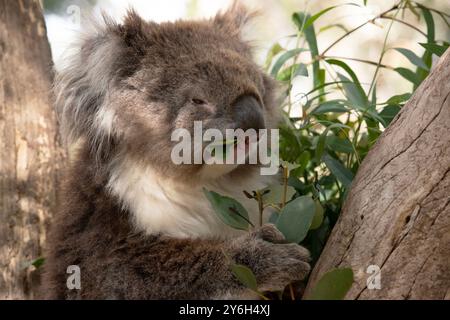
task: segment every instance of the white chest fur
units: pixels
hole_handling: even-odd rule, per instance
[[[132,222],[136,229],[147,234],[162,234],[178,238],[199,238],[214,237],[227,238],[242,233],[224,224],[217,215],[203,193],[203,187],[223,195],[230,196],[242,203],[249,213],[250,219],[256,226],[259,214],[256,201],[245,197],[243,190],[251,191],[263,188],[268,185],[273,178],[265,176],[260,176],[257,170],[254,175],[237,182],[228,178],[219,178],[213,182],[202,185],[189,186],[163,179],[153,170],[128,162],[124,162],[113,170],[108,185],[109,190],[122,201],[123,205],[132,213]]]

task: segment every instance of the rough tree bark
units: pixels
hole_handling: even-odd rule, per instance
[[[0,299],[15,299],[32,298],[35,287],[33,283],[36,279],[34,269],[26,264],[41,256],[41,248],[45,240],[45,230],[54,205],[58,165],[61,153],[56,128],[56,118],[49,98],[52,76],[52,60],[43,17],[39,1],[25,0],[16,1],[0,0]]]
[[[345,299],[450,299],[450,50],[447,50],[437,66],[416,92],[376,143],[361,165],[344,205],[341,215],[311,276],[307,289],[307,295],[323,274],[335,267],[351,267],[354,272],[355,280]],[[380,269],[381,289],[368,289],[366,284],[370,274],[366,273],[369,265],[377,265]]]

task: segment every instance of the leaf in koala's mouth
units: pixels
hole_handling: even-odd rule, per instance
[[[214,141],[213,148],[211,152],[211,156],[216,158],[220,158],[223,160],[225,160],[229,151],[231,147],[235,146],[237,143],[237,138],[233,139],[227,140]],[[218,152],[215,151],[218,150]]]

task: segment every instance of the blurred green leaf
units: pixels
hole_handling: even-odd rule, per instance
[[[288,242],[299,243],[306,237],[307,233],[310,228],[316,209],[315,203],[310,196],[301,196],[288,203],[282,210],[277,221],[276,226],[283,234]]]
[[[292,18],[297,27],[299,31],[304,33],[306,40],[308,44],[313,62],[313,82],[315,87],[323,85],[325,81],[324,74],[321,74],[319,61],[315,58],[319,56],[319,51],[314,27],[315,26],[311,25],[304,29],[306,22],[311,16],[302,12],[298,12],[293,14]],[[323,89],[320,89],[321,94],[323,91]]]
[[[303,26],[303,29],[306,29],[313,25],[314,22],[323,15],[329,11],[338,7],[349,5],[355,6],[359,7],[359,5],[355,3],[345,3],[338,5],[329,7],[322,10],[316,14],[313,14],[315,15],[309,17],[305,22]]]
[[[404,78],[412,83],[416,86],[420,85],[421,81],[421,80],[417,74],[410,70],[402,67],[398,67],[398,68],[393,69],[398,73]]]
[[[310,230],[314,230],[320,227],[323,221],[324,217],[324,212],[323,208],[320,203],[320,202],[316,200],[315,203],[316,208],[315,212],[310,228]]]
[[[278,74],[276,78],[280,81],[287,81],[294,78],[298,76],[308,76],[308,71],[305,65],[303,64],[295,64],[287,68]]]
[[[335,128],[347,128],[349,127],[345,125],[340,123],[334,123],[334,124],[327,126],[327,127],[319,137],[316,148],[315,157],[316,162],[319,163],[321,159],[325,149],[327,137],[329,131]]]
[[[333,150],[337,152],[348,153],[353,153],[354,151],[353,147],[351,142],[346,138],[345,139],[334,136],[328,136],[327,139],[326,143],[329,148],[329,149]]]
[[[387,124],[390,124],[391,122],[395,117],[401,109],[399,106],[395,105],[389,105],[385,107],[380,114],[380,116],[384,118]]]
[[[347,293],[351,287],[353,283],[353,271],[349,268],[342,268],[338,269],[334,269],[324,274],[312,290],[310,295],[304,298],[306,300],[340,300],[344,299]]]
[[[425,63],[422,59],[423,58],[418,57],[415,53],[408,49],[404,48],[395,48],[393,49],[399,52],[407,58],[410,62],[416,66],[425,70],[429,70],[428,66]]]
[[[339,23],[335,24],[332,24],[325,26],[321,28],[320,27],[318,34],[324,32],[333,28],[338,28],[347,33],[349,32],[348,27],[347,29],[345,25]]]
[[[384,104],[393,105],[400,104],[409,100],[411,96],[411,93],[404,93],[406,94],[395,95],[388,99]]]
[[[36,259],[31,261],[25,261],[25,262],[21,264],[21,269],[26,269],[30,267],[30,266],[34,266],[37,270],[38,269],[45,263],[45,258],[41,257],[40,257]]]
[[[248,230],[250,224],[249,216],[247,210],[237,201],[229,197],[223,196],[213,191],[208,191],[207,189],[203,188],[204,193],[221,220],[226,224],[236,229],[243,230]]]
[[[45,258],[41,257],[36,259],[30,264],[32,265],[37,269],[41,267],[45,262]]]
[[[348,98],[350,102],[352,102],[354,106],[358,106],[360,108],[368,108],[369,104],[368,99],[364,91],[359,84],[351,81],[346,77],[338,72],[338,76],[342,82],[342,86],[345,92],[346,97]]]
[[[262,199],[264,203],[269,204],[273,204],[277,205],[283,203],[284,187],[285,186],[277,184],[268,187],[261,190],[263,193]],[[293,187],[289,186],[287,186],[286,193],[286,201],[288,201],[295,195],[296,191]],[[266,194],[265,191],[270,191]]]
[[[334,158],[327,154],[325,154],[322,158],[324,162],[330,171],[337,179],[339,181],[343,184],[343,186],[347,188],[350,186],[353,179],[353,173],[348,169],[338,160]]]
[[[284,51],[284,50],[279,43],[277,43],[273,45],[269,51],[268,56],[267,54],[266,63],[265,61],[266,68],[269,68],[271,64],[274,57],[281,52]]]
[[[445,44],[441,45],[434,43],[418,43],[427,50],[436,55],[440,57],[442,56],[449,47],[449,45]]]
[[[251,269],[243,265],[237,264],[235,264],[231,266],[231,268],[232,272],[237,279],[246,287],[254,291],[257,291],[257,283],[256,278]]]
[[[322,103],[311,112],[311,114],[316,115],[332,112],[337,113],[344,113],[349,111],[345,106],[344,100],[331,100]]]
[[[287,51],[280,56],[275,63],[271,71],[271,75],[273,76],[277,76],[280,70],[285,63],[290,59],[297,56],[297,55],[302,52],[307,51],[309,50],[301,48],[298,48]]]

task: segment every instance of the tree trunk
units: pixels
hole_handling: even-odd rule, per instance
[[[41,256],[48,222],[54,207],[57,176],[57,167],[60,162],[61,151],[57,131],[56,117],[50,102],[49,95],[51,89],[52,71],[51,55],[44,21],[39,1],[25,0],[16,1],[0,0],[0,222],[0,299],[17,299],[32,298],[37,274],[29,263]]]
[[[447,50],[436,67],[382,135],[362,163],[344,205],[341,215],[311,276],[307,289],[308,294],[323,274],[334,267],[352,267],[354,274],[354,283],[347,295],[346,299],[450,299],[450,92],[450,50]],[[380,289],[371,289],[367,282],[373,280],[367,269],[372,264],[380,268]]]

